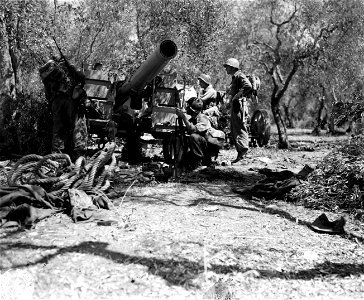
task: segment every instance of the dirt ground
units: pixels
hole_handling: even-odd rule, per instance
[[[135,184],[129,188],[113,186],[114,191],[118,196],[113,199],[115,209],[101,212],[104,219],[117,221],[108,226],[100,226],[96,222],[74,223],[67,215],[59,214],[41,221],[31,230],[0,230],[0,299],[216,299],[219,294],[230,293],[234,299],[364,299],[364,225],[355,221],[342,212],[325,212],[331,220],[343,215],[347,222],[345,228],[347,234],[341,236],[315,233],[307,225],[323,212],[309,209],[281,200],[248,199],[234,192],[234,189],[252,186],[264,176],[256,172],[261,168],[299,172],[306,164],[313,167],[331,150],[337,145],[345,142],[348,136],[334,137],[312,137],[307,130],[289,136],[291,141],[304,146],[294,151],[276,149],[273,136],[272,146],[252,149],[244,162],[231,166],[219,166],[214,170],[203,170],[189,174],[182,179],[163,183]],[[218,159],[220,163],[233,159],[236,154],[233,150],[222,150]]]

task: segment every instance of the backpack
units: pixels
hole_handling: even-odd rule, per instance
[[[260,88],[261,84],[261,82],[258,76],[251,74],[247,76],[252,86],[252,96],[257,97],[257,94]]]
[[[208,143],[209,143],[216,146],[220,149],[222,149],[225,143],[226,137],[224,132],[215,128],[211,127],[206,132],[205,137]]]

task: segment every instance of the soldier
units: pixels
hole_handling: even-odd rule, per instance
[[[237,151],[237,158],[231,162],[234,163],[238,162],[244,158],[249,148],[249,138],[247,126],[247,118],[248,114],[247,107],[247,97],[252,93],[252,86],[249,80],[242,72],[239,68],[239,63],[237,59],[233,58],[229,58],[223,65],[227,74],[232,76],[232,80],[227,95],[230,107],[230,113],[231,133],[233,142]]]
[[[220,113],[216,103],[217,97],[217,92],[213,87],[211,83],[211,78],[210,76],[205,74],[201,74],[198,78],[199,84],[202,89],[202,91],[199,96],[199,97],[203,102],[203,113],[208,116],[213,127],[217,128],[218,126],[218,118],[220,115]]]
[[[45,65],[40,68],[40,74],[45,87],[46,98],[49,102],[51,109],[53,122],[52,133],[52,153],[63,152],[68,154],[74,159],[76,149],[74,149],[74,131],[80,105],[80,101],[86,97],[83,87],[85,83],[85,77],[83,73],[77,70],[73,65],[69,65],[68,62],[62,61],[58,62],[54,60],[50,60]]]
[[[178,117],[182,118],[183,123],[185,124],[189,139],[189,143],[188,143],[190,150],[187,154],[187,158],[190,169],[195,169],[203,165],[210,165],[212,162],[212,156],[217,156],[218,148],[213,146],[208,143],[205,136],[208,129],[212,127],[208,117],[202,113],[203,104],[201,100],[195,97],[191,97],[187,102],[186,113],[192,117],[189,120],[183,110],[179,108],[176,108],[176,113]]]
[[[203,110],[205,110],[211,106],[209,105],[215,105],[216,98],[217,94],[216,90],[213,87],[211,83],[211,78],[210,76],[205,74],[201,74],[198,78],[199,84],[202,89],[202,91],[199,97],[202,100],[203,104]]]

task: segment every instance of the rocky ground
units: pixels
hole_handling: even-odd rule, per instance
[[[250,199],[234,192],[238,188],[250,187],[263,178],[258,169],[265,168],[298,172],[307,164],[313,167],[330,151],[336,146],[346,142],[346,137],[313,137],[304,131],[289,137],[297,146],[294,151],[276,149],[273,139],[272,146],[251,149],[247,158],[242,163],[232,166],[226,165],[187,174],[183,179],[122,186],[112,185],[114,210],[100,212],[102,218],[113,221],[109,223],[92,222],[74,223],[67,215],[59,214],[41,221],[32,229],[0,230],[0,299],[215,299],[219,295],[230,293],[234,299],[364,299],[364,225],[341,212],[325,212],[331,220],[344,215],[347,221],[344,235],[330,235],[313,232],[307,225],[324,211],[308,209],[294,203],[288,203],[280,199],[268,200],[257,198]],[[236,152],[232,149],[222,151],[218,159],[221,164],[234,158]],[[161,152],[156,146],[149,146],[146,151]]]

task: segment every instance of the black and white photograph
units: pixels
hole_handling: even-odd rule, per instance
[[[364,300],[364,0],[0,0],[0,300],[237,300]]]

